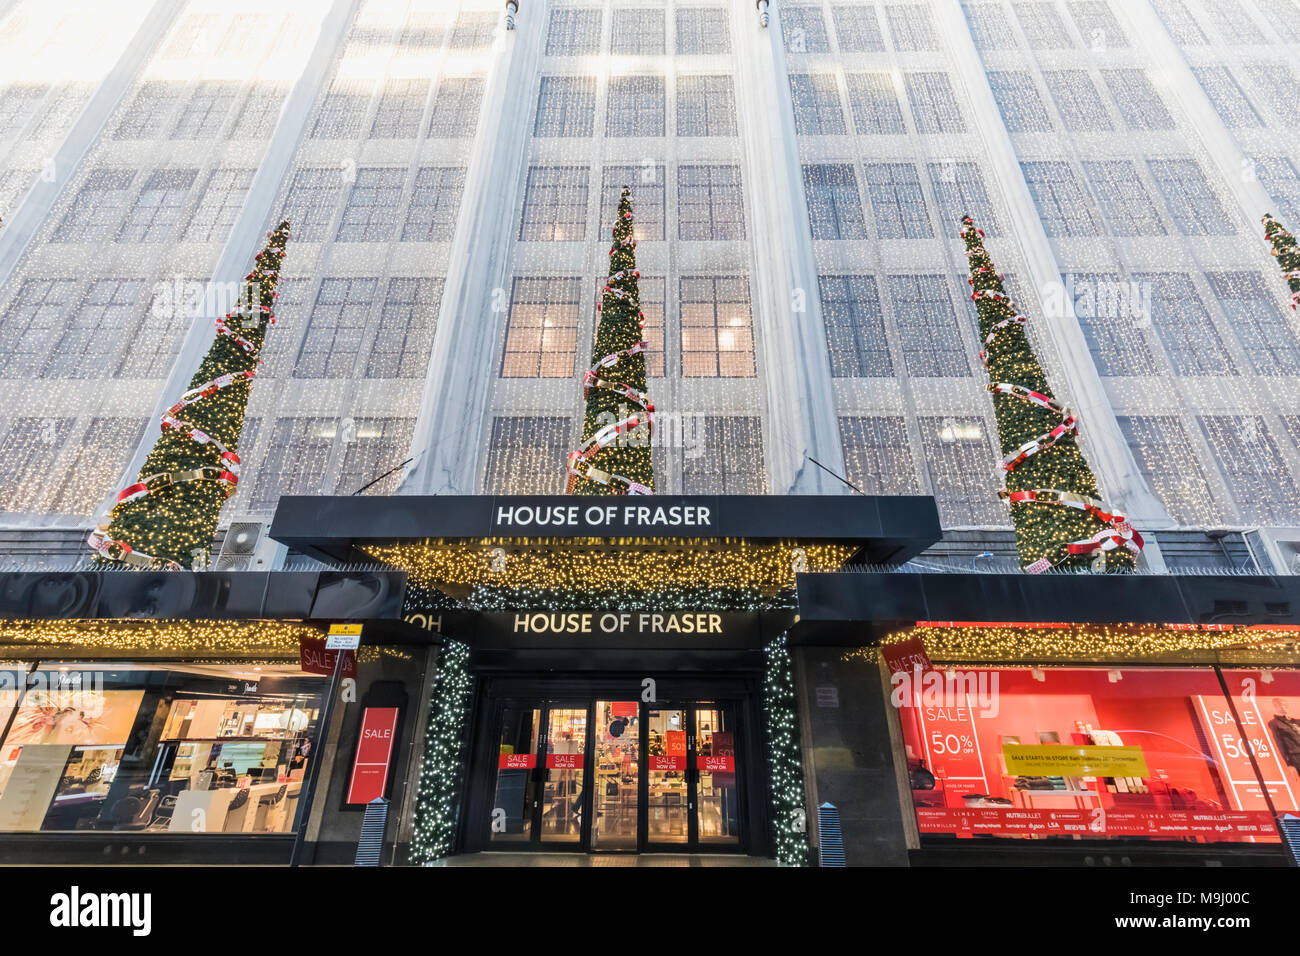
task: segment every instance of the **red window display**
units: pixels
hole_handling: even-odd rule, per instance
[[[1154,839],[1205,842],[1278,842],[1277,832],[1247,748],[1252,747],[1275,810],[1295,809],[1300,783],[1300,672],[1224,671],[1233,699],[1230,706],[1213,668],[945,668],[894,675],[893,701],[899,709],[917,822],[922,835]]]

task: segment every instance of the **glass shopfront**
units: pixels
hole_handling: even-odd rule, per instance
[[[742,849],[741,795],[743,763],[737,766],[738,710],[734,703],[718,701],[652,702],[603,700],[503,701],[498,704],[493,796],[484,826],[489,848],[575,849],[605,851]]]
[[[921,836],[996,837],[1255,843],[1278,842],[1273,812],[1295,811],[1300,781],[1300,672],[1223,670],[1224,685],[1214,668],[1102,667],[962,667],[893,675],[893,691],[903,733],[912,798]]]
[[[316,743],[323,695],[329,679],[303,674],[296,665],[94,664],[71,662],[12,672],[0,746],[0,833],[47,831],[130,831],[179,834],[266,834],[294,832],[300,812],[299,799]]]

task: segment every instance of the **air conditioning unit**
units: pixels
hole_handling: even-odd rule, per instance
[[[213,568],[218,571],[269,570],[275,567],[285,547],[263,535],[264,523],[249,521],[235,521],[230,524]]]
[[[1271,564],[1274,574],[1300,574],[1300,528],[1268,528],[1250,532],[1244,536],[1248,544],[1255,553],[1256,560],[1263,571]]]

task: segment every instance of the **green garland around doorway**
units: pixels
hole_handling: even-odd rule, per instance
[[[425,864],[449,855],[454,846],[458,810],[465,769],[466,738],[472,683],[468,668],[469,647],[460,641],[447,640],[440,654],[431,710],[428,720],[411,853],[411,863]]]
[[[768,736],[773,826],[778,861],[781,865],[806,866],[809,858],[803,772],[799,742],[798,717],[791,656],[787,644],[787,635],[782,635],[765,647],[766,667],[764,694],[764,707]]]

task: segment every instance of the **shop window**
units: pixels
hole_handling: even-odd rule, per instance
[[[1265,843],[1278,840],[1246,748],[1254,748],[1275,806],[1293,808],[1300,785],[1300,678],[1290,672],[1267,675],[1253,671],[1227,672],[1241,726],[1237,724],[1214,671],[1208,668],[975,668],[894,674],[892,691],[902,730],[912,796],[923,841],[938,835],[963,839],[1105,840]]]
[[[47,665],[32,673],[0,750],[0,832],[67,831],[240,835],[294,832],[300,817],[300,800],[307,771],[315,752],[325,678],[303,675],[298,665],[249,667],[212,665],[190,669],[183,665],[123,664]],[[14,707],[15,691],[10,692],[4,712]]]

